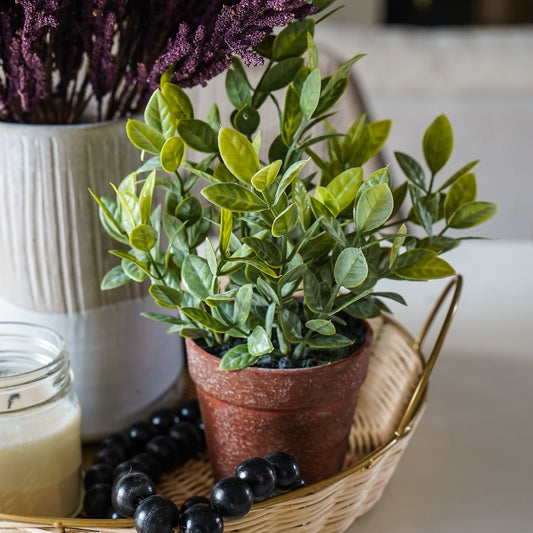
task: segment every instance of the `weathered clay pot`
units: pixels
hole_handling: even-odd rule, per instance
[[[347,451],[349,434],[360,389],[367,374],[372,338],[372,329],[367,325],[366,341],[358,351],[346,358],[331,364],[303,369],[265,369],[252,367],[236,371],[223,371],[218,369],[220,359],[206,352],[192,340],[187,339],[187,355],[190,374],[196,386],[204,423],[209,455],[215,479],[234,474],[236,466],[244,459],[255,456],[263,456],[272,451],[283,451],[295,456],[306,483],[312,483],[333,475],[341,469]]]

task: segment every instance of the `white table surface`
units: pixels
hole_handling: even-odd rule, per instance
[[[533,241],[465,241],[459,248],[444,255],[464,277],[464,287],[456,316],[431,378],[426,412],[380,501],[365,515],[356,520],[349,530],[350,533],[503,533],[531,533],[533,529],[533,457],[531,447],[533,440],[533,352],[530,341],[533,328]],[[404,284],[401,292],[408,297],[409,308],[394,308],[396,318],[412,332],[416,333],[446,282],[439,281]]]

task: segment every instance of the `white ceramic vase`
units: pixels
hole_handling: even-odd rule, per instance
[[[184,362],[183,344],[178,336],[165,334],[166,326],[141,317],[138,313],[156,309],[145,288],[134,282],[113,291],[100,291],[101,277],[118,261],[107,252],[119,246],[105,234],[99,221],[97,205],[88,192],[89,187],[99,195],[113,195],[109,183],[118,181],[139,165],[139,155],[126,138],[124,120],[80,125],[29,125],[0,123],[0,320],[33,322],[54,328],[66,338],[75,375],[75,386],[82,405],[82,438],[91,441],[124,427],[156,408],[178,399],[182,391],[181,373]]]

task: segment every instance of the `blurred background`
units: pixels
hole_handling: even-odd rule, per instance
[[[368,55],[355,65],[354,75],[373,119],[391,118],[393,124],[387,147],[387,157],[396,173],[393,150],[404,151],[422,161],[421,140],[424,131],[437,115],[445,113],[452,123],[455,143],[451,161],[445,169],[445,178],[468,162],[477,159],[478,199],[496,202],[500,207],[499,213],[491,220],[477,229],[477,233],[492,238],[533,239],[533,175],[530,162],[533,145],[533,0],[346,0],[343,8],[319,25],[315,40],[342,60],[364,51]]]

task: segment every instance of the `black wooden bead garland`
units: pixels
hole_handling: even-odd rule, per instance
[[[177,409],[161,409],[153,413],[148,421],[141,421],[132,425],[127,432],[111,434],[103,440],[84,479],[85,492],[84,509],[89,518],[133,518],[138,533],[170,533],[178,527],[181,532],[221,533],[224,527],[223,520],[240,518],[248,513],[254,501],[259,501],[303,485],[297,464],[291,456],[282,452],[274,452],[263,458],[256,457],[245,460],[237,468],[234,476],[221,479],[213,486],[210,499],[196,495],[187,499],[179,509],[170,499],[156,493],[156,487],[162,473],[169,473],[193,457],[205,452],[203,425],[197,400],[191,399],[182,402]]]

